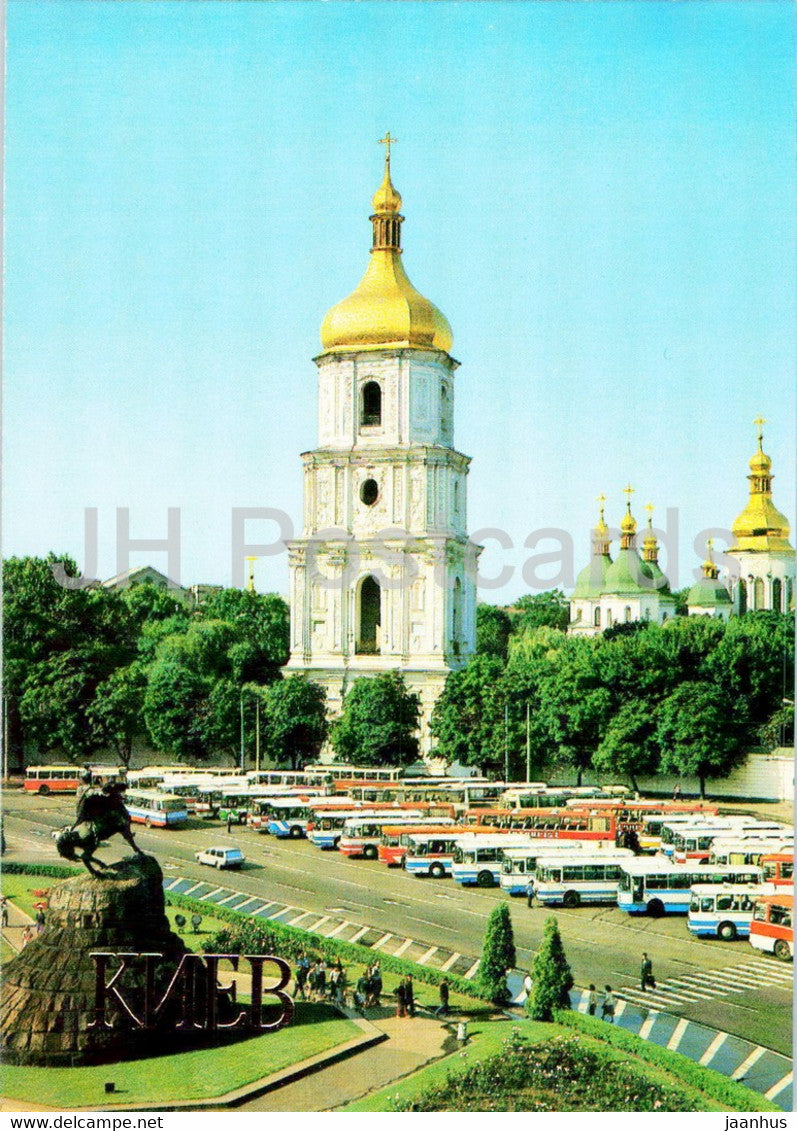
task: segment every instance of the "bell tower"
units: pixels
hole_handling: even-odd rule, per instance
[[[452,446],[456,360],[451,355],[452,331],[444,315],[414,288],[404,270],[401,245],[402,201],[391,180],[390,147],[396,141],[387,133],[384,176],[372,200],[372,243],[368,267],[356,290],[327,313],[321,328],[322,352],[314,359],[318,370],[318,447],[304,454],[304,519],[302,535],[289,544],[291,625],[291,656],[286,670],[303,672],[326,687],[330,711],[337,715],[352,679],[398,669],[422,703],[421,750],[428,755],[430,712],[450,670],[461,667],[475,649],[475,572],[479,548],[468,539],[466,522],[468,458]]]

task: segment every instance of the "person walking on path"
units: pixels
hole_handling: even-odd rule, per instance
[[[300,959],[295,970],[295,980],[293,996],[297,998],[301,997],[302,1000],[306,1000],[305,989],[304,989],[307,976],[307,968]]]
[[[616,999],[612,991],[611,985],[605,985],[605,994],[602,1006],[602,1011],[601,1018],[608,1023],[613,1023],[614,1019],[616,1003]]]
[[[372,1004],[378,1008],[381,1004],[381,995],[383,991],[383,982],[380,964],[376,961],[371,970],[370,985]]]
[[[588,1013],[591,1017],[595,1015],[598,999],[596,988],[594,984],[589,984],[588,1005]]]
[[[641,965],[640,976],[641,988],[642,992],[646,992],[647,987],[656,988],[656,982],[653,973],[652,962],[647,953],[643,951]]]
[[[405,983],[405,994],[407,1010],[408,1017],[414,1017],[415,1015],[414,988],[411,976],[407,976]]]
[[[396,1016],[402,1018],[406,1016],[407,997],[406,996],[406,985],[403,979],[398,985],[396,989],[396,997],[397,1005]]]
[[[2,927],[4,928],[9,926],[9,917],[8,898],[4,896],[0,899],[0,903],[2,918]]]
[[[37,911],[35,918],[35,930],[37,935],[43,931],[45,924],[45,915],[43,909],[39,908]]]
[[[22,947],[25,947],[32,940],[34,936],[33,931],[31,924],[27,924],[23,931],[21,943]]]
[[[449,1012],[449,997],[450,989],[448,981],[444,978],[439,987],[440,1005],[436,1011],[437,1016],[447,1016]]]

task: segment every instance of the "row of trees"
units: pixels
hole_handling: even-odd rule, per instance
[[[596,637],[572,637],[555,628],[540,627],[509,633],[505,658],[488,647],[475,655],[463,670],[450,675],[433,714],[432,729],[440,756],[469,765],[486,766],[517,779],[557,764],[580,775],[590,769],[636,782],[637,776],[666,773],[704,777],[727,775],[753,743],[774,746],[791,738],[793,719],[794,639],[792,618],[771,613],[754,613],[725,622],[707,618],[676,618],[663,626],[646,623],[619,626]]]

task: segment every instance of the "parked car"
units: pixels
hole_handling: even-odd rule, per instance
[[[195,858],[198,863],[213,866],[219,869],[227,868],[234,869],[240,869],[244,861],[244,855],[239,848],[227,846],[213,846],[199,852],[195,853]]]

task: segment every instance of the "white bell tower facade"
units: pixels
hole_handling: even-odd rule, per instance
[[[421,752],[430,754],[429,719],[449,671],[463,666],[475,649],[476,615],[475,573],[479,549],[466,534],[468,458],[453,447],[455,373],[451,329],[441,312],[416,291],[405,274],[401,258],[401,199],[390,181],[389,134],[384,179],[373,200],[373,241],[369,266],[357,290],[327,313],[321,332],[323,351],[315,360],[318,370],[318,447],[304,454],[304,519],[302,536],[289,543],[291,627],[290,672],[303,672],[326,688],[330,713],[337,716],[353,679],[397,669],[422,702]]]

